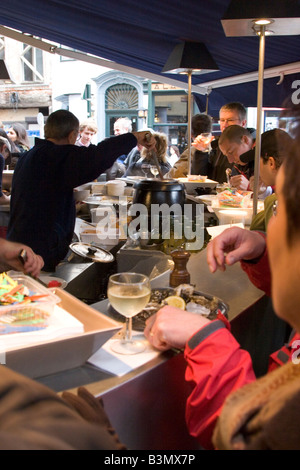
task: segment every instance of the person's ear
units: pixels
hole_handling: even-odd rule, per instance
[[[242,143],[246,145],[250,145],[251,141],[251,140],[247,135],[243,135],[241,139]]]
[[[270,169],[275,170],[277,169],[276,164],[274,157],[270,156],[268,159],[268,163],[270,167]]]

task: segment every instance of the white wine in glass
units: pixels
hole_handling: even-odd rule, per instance
[[[145,344],[140,341],[136,341],[132,339],[132,317],[138,314],[146,306],[150,299],[151,291],[150,282],[148,277],[142,274],[126,272],[111,275],[109,279],[107,293],[111,306],[118,312],[126,317],[126,325],[125,336],[123,339],[114,341],[111,346],[112,350],[120,354],[134,354],[142,352],[145,348]]]
[[[157,167],[154,165],[153,164],[150,168],[151,173],[153,174],[156,179],[156,175],[157,176],[159,172]]]

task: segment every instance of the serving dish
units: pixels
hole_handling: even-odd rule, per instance
[[[152,288],[150,301],[145,308],[138,314],[132,318],[132,325],[134,330],[143,331],[145,327],[148,318],[165,305],[164,301],[168,297],[178,294],[178,288],[166,287],[168,288]],[[212,320],[216,318],[218,311],[220,311],[227,319],[228,317],[229,306],[225,302],[218,298],[209,294],[201,292],[202,291],[193,290],[193,296],[198,297],[199,301],[203,305],[210,310],[209,314],[205,315],[208,319]],[[120,315],[109,303],[107,313],[116,321],[124,322],[124,316]],[[183,289],[179,296],[184,299],[188,306],[188,294],[184,290],[187,286],[183,285],[178,287]]]
[[[212,190],[216,188],[218,182],[207,178],[206,179],[205,181],[190,181],[187,177],[185,178],[177,178],[177,181],[183,183],[188,194],[198,194],[197,190],[203,194],[204,188],[208,188],[210,190],[205,192],[209,193]]]
[[[42,273],[39,277],[40,280],[49,287],[53,287],[55,286],[48,286],[49,283],[53,281],[55,281],[58,283],[55,287],[59,287],[62,289],[63,289],[67,286],[68,282],[63,279],[58,277],[43,275]]]

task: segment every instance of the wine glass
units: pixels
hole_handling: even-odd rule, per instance
[[[132,338],[132,317],[139,313],[147,304],[149,302],[151,293],[150,280],[146,275],[136,273],[126,272],[114,274],[109,277],[107,294],[111,305],[115,310],[126,317],[126,325],[125,336],[122,340],[117,340],[111,345],[112,350],[120,354],[135,354],[144,351],[145,345],[143,342],[134,340]]]
[[[210,152],[211,150],[211,140],[212,134],[210,133],[202,133],[200,134],[201,140],[205,146],[205,150],[204,148],[203,152]]]
[[[157,176],[159,172],[157,167],[155,166],[157,165],[151,165],[150,170],[151,172],[154,176],[156,179],[156,175]]]
[[[150,164],[148,163],[142,163],[141,168],[141,169],[143,172],[146,178],[147,178],[148,170],[149,172]]]

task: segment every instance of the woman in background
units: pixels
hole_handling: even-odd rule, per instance
[[[153,178],[154,174],[151,171],[151,167],[155,166],[155,163],[153,159],[152,152],[143,147],[141,151],[141,156],[139,160],[129,166],[124,176],[143,176],[146,178]],[[167,155],[168,139],[165,133],[154,132],[153,135],[156,141],[156,145],[155,150],[160,168],[163,175],[167,173],[171,168],[171,167],[167,160]]]
[[[180,156],[180,153],[178,147],[174,145],[171,145],[169,149],[170,153],[170,157],[168,157],[168,162],[170,163],[171,167],[173,167],[175,163],[179,160]]]
[[[9,129],[7,132],[8,136],[15,144],[18,148],[20,153],[21,154],[30,149],[31,145],[25,128],[22,124],[18,123],[14,123]]]

